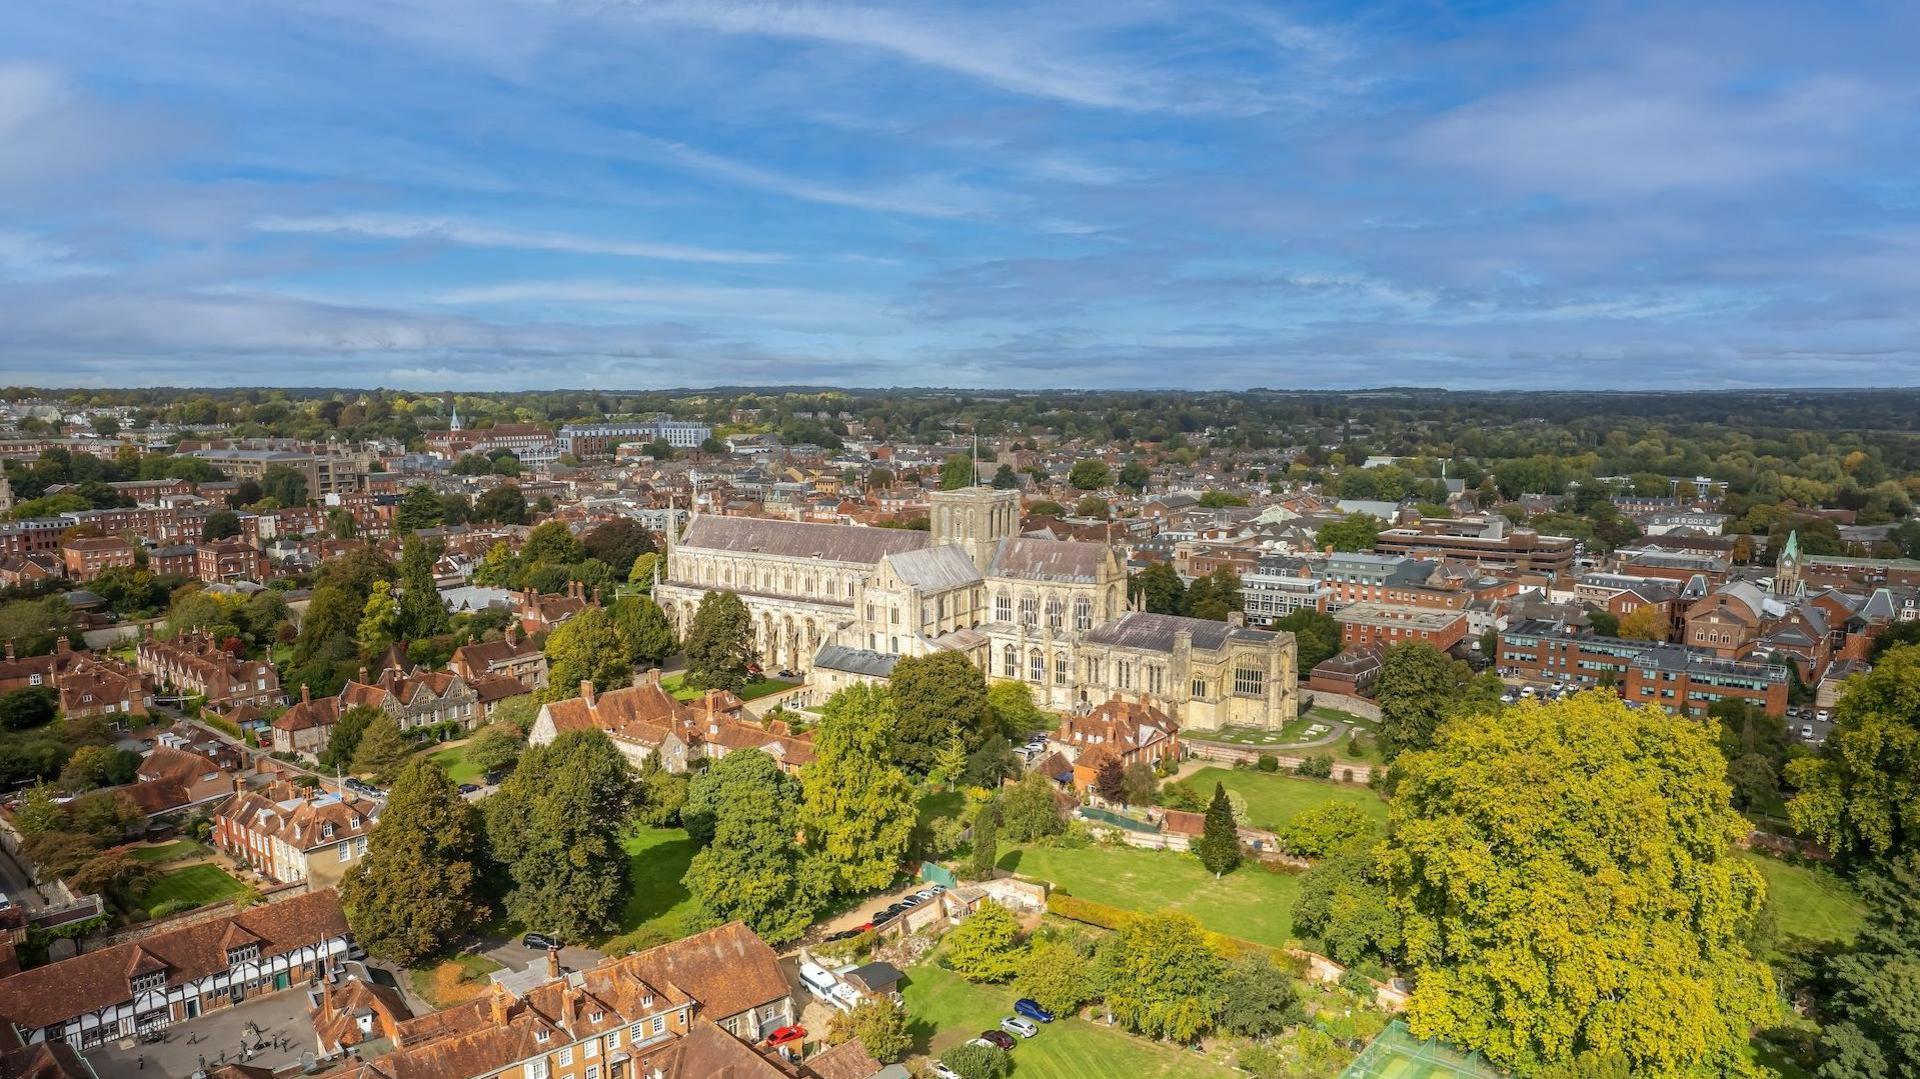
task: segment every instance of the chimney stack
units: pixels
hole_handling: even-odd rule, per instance
[[[301,686],[301,700],[304,705],[311,702],[310,686],[307,683],[303,682]]]
[[[5,641],[5,657],[8,661],[16,659],[15,642],[11,637]]]
[[[591,679],[582,679],[579,687],[581,696],[585,701],[588,707],[592,709],[596,704],[596,694],[594,684]]]
[[[508,1001],[505,988],[497,981],[493,986],[493,992],[491,1002],[491,1012],[493,1023],[496,1027],[503,1027],[507,1025],[509,1017],[508,1012]]]
[[[546,954],[546,961],[548,977],[557,979],[561,977],[561,967],[559,957],[559,950],[555,948],[548,948]]]
[[[55,651],[57,655],[67,655],[71,650],[71,644],[69,638],[64,635],[60,635],[56,640]]]
[[[661,681],[661,670],[656,667],[646,672],[646,679],[648,683],[655,685],[659,685]],[[9,644],[9,650],[12,645]]]
[[[369,684],[369,674],[368,669],[364,664],[358,668],[358,676],[357,681],[363,684]]]

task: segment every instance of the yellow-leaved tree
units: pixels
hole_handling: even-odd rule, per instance
[[[1403,755],[1382,862],[1392,906],[1403,921],[1406,959],[1417,979],[1408,1019],[1414,1031],[1482,1052],[1498,1064],[1525,1072],[1580,1056],[1623,1061],[1636,1076],[1747,1075],[1743,1052],[1751,1028],[1774,1009],[1772,974],[1742,943],[1764,898],[1764,879],[1733,854],[1745,824],[1731,808],[1726,767],[1708,725],[1650,709],[1632,710],[1608,694],[1585,693],[1555,704],[1525,704],[1489,718],[1456,717],[1433,748]]]

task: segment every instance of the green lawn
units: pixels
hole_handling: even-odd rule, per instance
[[[218,866],[210,864],[200,864],[162,875],[139,899],[140,906],[150,909],[172,900],[184,900],[196,906],[202,906],[246,891],[246,886]]]
[[[429,759],[440,765],[447,773],[450,780],[457,785],[465,783],[480,784],[484,782],[481,770],[469,760],[467,751],[470,743],[437,750],[431,753]]]
[[[1370,789],[1277,773],[1207,767],[1181,782],[1205,801],[1210,800],[1215,783],[1223,784],[1229,791],[1237,791],[1245,797],[1250,824],[1257,828],[1277,829],[1283,826],[1298,812],[1332,802],[1354,805],[1384,824],[1387,811],[1386,802]]]
[[[795,687],[799,683],[761,678],[749,678],[746,684],[737,694],[742,700],[749,701]],[[687,701],[701,698],[704,694],[703,690],[686,686],[684,672],[663,677],[661,684],[677,699]]]
[[[1012,1074],[1020,1079],[1224,1079],[1237,1073],[1200,1055],[1077,1018],[1065,1018],[1043,1026],[1035,1038],[1018,1040],[1011,1054],[1015,1066]],[[915,1052],[938,1054],[996,1027],[1001,1018],[1011,1014],[1012,995],[1005,987],[976,986],[928,962],[909,967],[902,991],[911,1028],[916,1038]]]
[[[1778,915],[1779,927],[1782,936],[1799,936],[1818,941],[1852,941],[1864,916],[1863,902],[1851,885],[1827,869],[1800,866],[1748,852],[1739,855],[1762,871]]]
[[[999,860],[1000,866],[1025,877],[1049,881],[1057,888],[1079,898],[1143,913],[1169,908],[1191,914],[1210,930],[1275,947],[1288,945],[1292,936],[1291,910],[1299,893],[1299,875],[1271,872],[1250,863],[1216,881],[1189,853],[1097,845],[1079,849],[1029,847],[1007,852]]]
[[[697,905],[682,881],[696,848],[683,829],[640,827],[630,834],[623,845],[628,856],[630,879],[628,895],[621,914],[621,932],[626,933],[646,927],[656,929],[669,940],[687,936],[692,931],[687,920],[697,912]]]
[[[129,854],[133,860],[144,863],[159,864],[178,861],[210,853],[212,849],[193,840],[183,839],[155,846],[130,847]]]

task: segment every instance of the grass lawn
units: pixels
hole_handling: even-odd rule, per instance
[[[446,1008],[477,997],[487,989],[489,974],[504,968],[501,964],[483,955],[465,954],[428,968],[417,968],[409,971],[409,980],[415,993],[437,1008]]]
[[[1210,800],[1215,783],[1220,783],[1230,791],[1237,791],[1245,797],[1250,824],[1258,828],[1277,829],[1283,826],[1298,812],[1332,802],[1354,805],[1384,825],[1387,813],[1387,803],[1369,788],[1338,784],[1328,780],[1311,779],[1277,773],[1206,767],[1181,782],[1198,794],[1203,803]]]
[[[802,683],[751,677],[737,695],[743,700],[749,701],[795,687]],[[694,700],[704,696],[704,690],[685,686],[685,673],[677,673],[663,678],[661,683],[676,699],[684,701]]]
[[[1287,946],[1292,936],[1291,910],[1298,896],[1300,880],[1297,874],[1277,873],[1249,864],[1217,881],[1189,853],[1096,845],[1078,849],[1027,847],[1002,854],[998,865],[1022,876],[1045,880],[1079,898],[1141,912],[1173,909],[1191,914],[1210,930],[1272,946]]]
[[[688,919],[698,908],[682,881],[696,848],[683,829],[641,827],[629,834],[623,845],[628,857],[630,879],[628,895],[621,914],[621,932],[626,933],[646,927],[657,929],[669,941],[689,935]]]
[[[153,864],[163,864],[211,853],[211,848],[190,839],[183,839],[156,846],[133,847],[129,851],[130,856],[137,862]]]
[[[150,909],[172,900],[183,900],[195,906],[202,906],[244,892],[247,886],[217,866],[210,864],[200,864],[162,875],[139,899],[140,906]]]
[[[1818,941],[1850,942],[1855,936],[1864,914],[1863,902],[1851,885],[1827,869],[1796,865],[1761,855],[1743,852],[1740,856],[1761,870],[1778,914],[1779,928],[1782,936],[1799,936]]]
[[[1237,1073],[1198,1054],[1141,1038],[1079,1018],[1065,1018],[1043,1026],[1033,1039],[1019,1039],[1011,1054],[1016,1079],[1222,1079]],[[938,1054],[977,1036],[983,1030],[996,1029],[999,1019],[1011,1014],[1012,994],[1004,987],[976,986],[928,962],[910,967],[902,990],[917,1053]]]
[[[429,759],[440,765],[447,773],[451,781],[456,784],[471,783],[478,784],[483,783],[482,772],[467,756],[468,743],[456,746],[440,749],[431,753]]]

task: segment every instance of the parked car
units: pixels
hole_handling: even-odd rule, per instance
[[[833,943],[853,938],[859,936],[863,930],[859,928],[855,928],[836,932],[825,937],[823,943]]]
[[[1800,736],[1804,739],[1811,739],[1813,735],[1813,728],[1809,725],[1802,725],[1799,730]]]
[[[999,1025],[1003,1031],[1025,1038],[1030,1038],[1036,1036],[1040,1029],[1027,1019],[1014,1016],[1002,1018]]]
[[[1828,722],[1831,718],[1831,712],[1827,709],[1820,709],[1815,713],[1815,718],[1821,722]]]
[[[1015,1002],[1014,1009],[1019,1015],[1043,1023],[1051,1023],[1056,1019],[1055,1014],[1041,1007],[1035,1000],[1029,998],[1021,998]]]
[[[924,899],[917,894],[911,894],[903,897],[899,904],[902,907],[910,909],[919,905],[925,901]]]
[[[982,1032],[977,1040],[987,1045],[1007,1051],[1011,1050],[1016,1044],[1012,1036],[1000,1030],[987,1030]]]
[[[804,1027],[797,1025],[790,1025],[776,1029],[766,1040],[767,1047],[776,1048],[803,1041],[807,1037],[807,1032]]]
[[[959,1074],[939,1061],[935,1061],[931,1067],[932,1074],[938,1079],[963,1079]]]
[[[556,937],[541,932],[529,932],[523,936],[522,943],[524,947],[536,950],[550,950],[563,948],[564,944]]]
[[[873,913],[870,917],[869,926],[875,926],[882,925],[898,916],[901,910],[890,907]]]
[[[938,886],[925,888],[913,894],[923,901],[934,899],[941,893],[942,889]]]
[[[458,790],[462,795],[476,793],[483,789],[481,786],[470,783],[464,783],[459,785]]]

